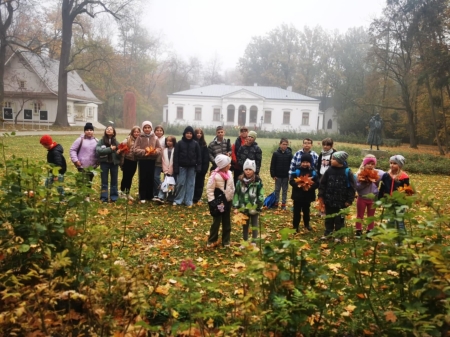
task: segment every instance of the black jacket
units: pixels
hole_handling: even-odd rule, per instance
[[[347,167],[336,167],[330,166],[321,178],[319,186],[319,192],[318,197],[323,199],[325,206],[342,209],[347,207],[344,203],[352,204],[355,198],[356,190],[356,185],[354,175],[349,169],[347,176],[345,172]]]
[[[238,163],[242,171],[242,169],[244,164],[246,160],[246,159],[255,160],[256,166],[256,174],[259,174],[260,169],[262,161],[262,151],[259,147],[255,141],[251,146],[249,146],[245,145],[240,147],[236,155]]]
[[[47,158],[47,162],[55,165],[56,166],[61,167],[60,171],[59,169],[59,174],[65,174],[66,170],[67,170],[67,166],[65,158],[63,154],[64,151],[62,146],[58,143],[56,146],[49,150],[48,149]]]
[[[270,169],[270,174],[273,179],[274,177],[281,178],[288,178],[291,161],[293,157],[292,150],[288,147],[284,153],[283,153],[279,147],[278,150],[274,152],[271,160]]]
[[[291,199],[302,202],[311,202],[315,201],[315,191],[319,185],[319,179],[317,174],[314,169],[306,169],[300,168],[300,176],[303,176],[307,175],[311,176],[314,183],[310,188],[310,189],[306,191],[299,187],[298,186],[294,179],[298,177],[297,174],[292,174],[289,182],[292,187]]]
[[[209,150],[207,146],[200,146],[201,154],[201,168],[200,173],[204,175],[206,175],[207,172],[209,167]]]
[[[202,159],[200,147],[198,143],[192,139],[188,140],[183,136],[181,140],[176,144],[173,162],[173,170],[174,174],[179,174],[179,167],[195,167],[197,172],[201,172]]]

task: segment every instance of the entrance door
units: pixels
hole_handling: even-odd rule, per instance
[[[239,107],[238,124],[240,126],[245,126],[246,124],[246,107],[242,105]]]

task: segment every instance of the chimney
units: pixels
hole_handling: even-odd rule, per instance
[[[255,88],[257,86],[259,85],[256,83],[254,83]]]
[[[292,86],[289,86],[285,89],[288,91],[292,92]]]

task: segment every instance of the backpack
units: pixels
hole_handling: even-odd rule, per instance
[[[347,188],[351,187],[350,186],[349,175],[350,169],[348,166],[345,170],[345,174],[347,183]]]
[[[263,206],[270,208],[274,206],[276,199],[275,191],[274,191],[266,197],[264,201]]]

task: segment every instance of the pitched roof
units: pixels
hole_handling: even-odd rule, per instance
[[[24,58],[33,70],[39,77],[51,92],[53,92],[56,96],[58,93],[58,81],[59,61],[29,51],[17,49],[15,52]],[[67,92],[68,98],[95,103],[102,103],[94,94],[87,85],[81,78],[76,71],[70,71],[68,74],[68,87]]]
[[[246,90],[255,94],[263,97],[267,99],[284,100],[318,101],[317,99],[299,94],[294,92],[283,89],[277,87],[255,86],[243,86],[221,85],[216,84],[198,88],[177,92],[171,95],[192,96],[215,97],[222,97],[241,90]]]

